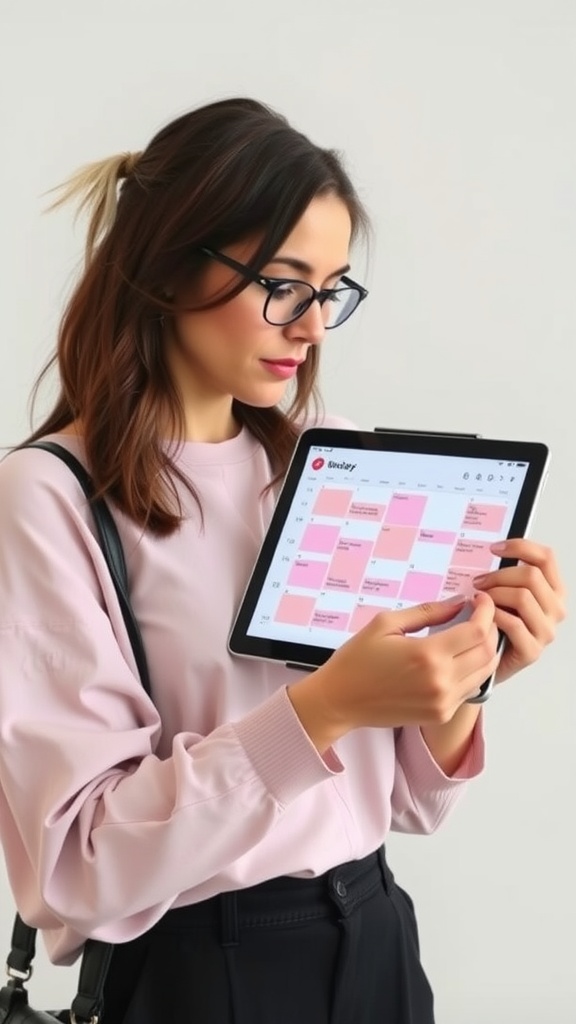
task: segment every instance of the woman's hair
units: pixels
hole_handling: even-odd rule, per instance
[[[185,438],[184,410],[168,368],[163,340],[163,318],[176,311],[169,297],[201,270],[207,258],[200,248],[220,249],[253,236],[259,243],[249,265],[258,270],[275,255],[314,197],[333,193],[343,200],[351,216],[353,237],[368,226],[367,216],[336,153],[316,146],[273,110],[251,99],[228,99],[191,111],[164,127],[141,153],[119,155],[83,168],[65,184],[57,206],[73,197],[90,216],[84,272],[70,299],[60,325],[57,350],[37,381],[35,392],[54,363],[59,369],[60,393],[53,409],[29,440],[60,430],[81,419],[88,464],[98,494],[110,496],[127,516],[162,536],[176,530],[183,515],[175,477],[195,493],[173,461],[174,447],[165,445],[166,431],[178,441]],[[297,422],[317,398],[318,349],[313,346],[298,371],[293,402],[285,413],[279,407],[257,408],[235,401],[235,416],[261,441],[279,478],[285,471],[297,436]],[[227,302],[248,285],[243,279],[202,309]]]

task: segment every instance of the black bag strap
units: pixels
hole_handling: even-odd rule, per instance
[[[39,441],[23,447],[39,448],[48,451],[62,460],[76,476],[89,502],[96,527],[98,539],[111,575],[133,651],[142,685],[147,693],[151,696],[150,680],[145,651],[139,627],[131,606],[126,565],[122,545],[114,519],[104,499],[94,497],[94,488],[91,478],[79,460],[64,447],[54,442]],[[78,991],[71,1008],[71,1020],[78,1023],[96,1024],[102,1009],[104,985],[114,945],[88,939],[85,944],[78,981]],[[8,975],[18,983],[26,982],[31,974],[31,967],[35,952],[37,930],[27,925],[17,913],[14,923],[11,948],[7,961]]]
[[[141,683],[148,695],[151,696],[151,688],[145,652],[139,628],[132,609],[130,600],[126,565],[122,545],[115,522],[108,506],[104,500],[94,498],[94,486],[89,475],[79,460],[64,447],[54,442],[40,441],[26,446],[48,451],[60,458],[76,476],[90,504],[97,531],[98,539],[110,572],[132,647],[140,678]]]

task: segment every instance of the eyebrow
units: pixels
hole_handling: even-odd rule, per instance
[[[267,266],[278,263],[289,267],[292,269],[311,276],[314,271],[310,264],[300,259],[282,256],[278,256],[268,261]],[[349,264],[346,265],[336,270],[327,276],[327,279],[341,276],[347,273],[351,268]]]

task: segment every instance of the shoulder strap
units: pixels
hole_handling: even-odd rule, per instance
[[[127,572],[123,549],[115,522],[108,506],[104,500],[94,498],[94,488],[91,478],[79,460],[64,447],[54,442],[41,441],[30,444],[26,447],[42,449],[52,453],[63,461],[76,477],[90,504],[99,540],[118,598],[123,617],[130,640],[142,685],[149,696],[151,696],[151,688],[146,656],[139,628],[132,609],[129,594]]]
[[[94,488],[91,478],[78,459],[64,447],[54,442],[38,441],[26,446],[46,450],[62,460],[75,475],[90,504],[100,544],[113,581],[143,687],[151,697],[150,681],[145,651],[138,625],[131,606],[126,565],[122,545],[114,519],[104,499],[94,497]],[[71,1006],[72,1019],[78,1023],[97,1021],[102,1009],[104,984],[114,945],[88,939],[85,944],[79,976],[77,994]],[[37,930],[25,924],[18,913],[15,918],[12,937],[12,946],[7,962],[8,973],[16,987],[23,987],[23,983],[30,977],[35,948]]]

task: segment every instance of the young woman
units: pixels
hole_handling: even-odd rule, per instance
[[[427,833],[437,828],[465,786],[482,769],[483,745],[479,708],[464,701],[495,668],[498,626],[510,640],[497,670],[500,681],[537,659],[563,615],[563,588],[552,552],[534,542],[509,540],[503,552],[522,563],[490,574],[479,586],[470,620],[423,638],[404,634],[455,617],[459,602],[381,613],[316,672],[295,674],[282,666],[234,659],[227,652],[227,634],[274,505],[275,494],[302,424],[311,421],[320,346],[367,294],[349,275],[353,241],[366,227],[366,216],[337,156],[314,145],[261,103],[238,98],[194,110],[165,127],[142,153],[118,156],[81,171],[66,191],[91,211],[85,269],[62,320],[57,356],[61,390],[55,407],[33,437],[52,437],[79,456],[113,509],[126,553],[133,606],[143,634],[152,679],[153,703],[141,687],[118,605],[83,496],[70,471],[49,453],[30,449],[10,453],[0,468],[0,829],[11,883],[24,920],[42,930],[53,961],[72,962],[88,936],[117,943],[107,984],[104,1024],[154,1024],[185,1019],[200,1024],[432,1024],[433,998],[419,959],[414,909],[385,862],[383,843],[390,829]]]

